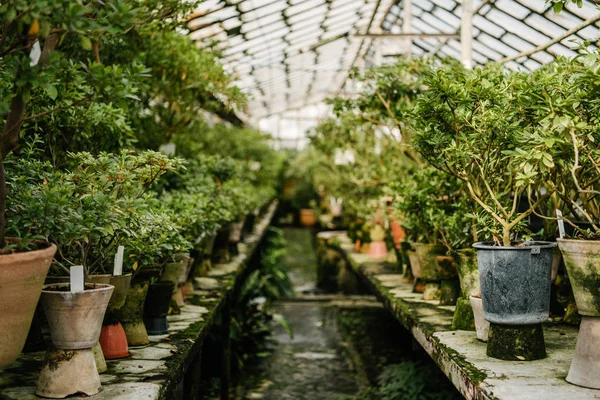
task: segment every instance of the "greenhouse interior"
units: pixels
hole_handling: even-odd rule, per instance
[[[600,398],[600,0],[4,0],[0,2],[0,208],[0,400],[82,398],[132,400],[150,399],[383,400],[591,400]]]

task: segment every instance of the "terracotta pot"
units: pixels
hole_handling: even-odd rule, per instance
[[[582,316],[575,353],[566,380],[573,384],[589,388],[600,389],[600,241],[588,240],[556,239],[561,250],[574,295],[578,311]]]
[[[162,280],[172,282],[174,283],[174,287],[172,295],[173,298],[179,307],[183,307],[185,304],[180,290],[179,289],[179,285],[185,283],[185,279],[180,283],[183,276],[186,276],[186,272],[187,266],[183,261],[178,261],[173,263],[168,263],[165,265],[165,269],[162,276]]]
[[[125,303],[130,285],[131,285],[132,273],[118,276],[108,275],[110,274],[93,275],[89,276],[86,282],[90,282],[104,284],[108,284],[114,287],[110,300],[107,307],[107,314],[114,313],[122,308]],[[118,322],[116,321],[104,321],[107,323]]]
[[[180,270],[180,274],[177,279],[178,285],[184,285],[187,280],[190,271],[192,266],[193,259],[191,258],[189,253],[179,253],[174,255],[175,261],[183,263],[183,269]]]
[[[399,249],[401,247],[401,243],[402,241],[405,237],[405,233],[401,226],[396,221],[392,220],[391,222],[390,220],[390,228],[395,246]]]
[[[42,290],[41,301],[49,324],[52,341],[54,346],[59,349],[90,349],[97,344],[100,333],[104,315],[114,287],[106,284],[86,284],[86,290],[79,293],[69,292],[70,284],[45,285]]]
[[[477,261],[477,254],[475,249],[467,248],[469,249],[462,249],[458,251],[458,257],[457,270],[459,277],[461,289],[461,296],[467,300],[470,296],[481,297],[480,279]]]
[[[101,388],[101,383],[93,353],[91,349],[67,350],[58,349],[53,349],[47,353],[39,376],[35,393],[39,396],[49,398],[64,398],[70,395],[76,394],[90,396],[98,393]]]
[[[317,222],[314,210],[310,209],[301,209],[300,212],[300,224],[305,227],[310,227],[315,226]]]
[[[456,269],[454,268],[442,268],[437,259],[438,256],[445,256],[447,251],[444,246],[436,244],[432,244],[414,243],[413,246],[419,261],[419,266],[421,273],[420,278],[426,281],[440,281],[446,279],[450,279],[457,276]]]
[[[23,252],[0,256],[0,328],[0,368],[13,362],[20,354],[25,343],[40,295],[45,278],[56,250],[56,246],[52,244],[45,249]]]
[[[123,327],[121,323],[113,324],[103,325],[99,339],[99,342],[105,359],[117,359],[129,356],[128,345],[127,338]]]
[[[107,370],[107,366],[106,362],[101,345],[98,343],[97,345],[92,348],[92,350],[97,370],[99,374],[105,373]]]
[[[569,278],[573,291],[579,314],[587,316],[600,317],[600,241],[587,240],[557,239],[558,245],[562,253]]]
[[[232,223],[230,225],[229,238],[229,242],[232,243],[237,243],[241,241],[241,240],[245,218],[242,218],[242,220],[238,222]]]
[[[470,301],[473,312],[475,323],[477,337],[480,341],[487,342],[489,333],[490,323],[489,321],[485,320],[483,312],[483,303],[481,298],[470,296]]]
[[[127,341],[129,346],[141,346],[149,343],[149,339],[143,320],[144,305],[148,291],[149,285],[147,282],[136,282],[131,285],[124,305],[121,309],[121,318]]]
[[[407,254],[409,259],[411,269],[413,276],[417,279],[421,279],[422,272],[421,271],[419,258],[414,250],[410,249],[412,250],[407,250]]]
[[[387,257],[387,247],[385,242],[383,241],[374,241],[376,242],[371,242],[369,248],[369,256],[373,258],[383,258]]]

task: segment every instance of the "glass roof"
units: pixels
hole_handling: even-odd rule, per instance
[[[353,66],[361,67],[393,61],[393,57],[407,53],[406,38],[398,37],[374,38],[363,34],[402,33],[404,0],[205,0],[188,21],[189,34],[201,47],[212,46],[221,52],[223,65],[237,77],[239,86],[250,94],[247,120],[274,133],[276,137],[298,146],[302,143],[303,132],[329,111],[323,104],[326,98],[352,92],[352,83],[347,81],[349,71]],[[575,32],[544,50],[506,62],[508,68],[530,70],[553,60],[556,55],[575,56],[576,41],[590,40],[595,44],[600,32],[600,11],[592,4],[584,2],[582,9],[571,3],[559,14],[555,14],[545,0],[472,0],[474,12],[472,54],[474,64],[502,60],[543,45],[571,30]],[[460,58],[461,48],[459,39],[462,10],[460,0],[412,0],[412,18],[410,32],[421,36],[412,38],[411,53],[416,56],[435,55]],[[425,37],[421,34],[445,34],[453,37]],[[593,23],[579,30],[581,25],[594,19]]]

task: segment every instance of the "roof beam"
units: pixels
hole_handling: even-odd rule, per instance
[[[456,39],[461,38],[459,34],[432,33],[396,33],[398,34],[390,33],[383,33],[379,34],[373,33],[368,33],[364,34],[356,34],[352,36],[359,38],[382,39],[395,39],[402,38],[400,39],[410,38],[437,38],[452,39]]]

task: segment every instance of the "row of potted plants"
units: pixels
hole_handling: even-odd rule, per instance
[[[270,148],[267,136],[241,126],[233,113],[245,106],[245,97],[210,49],[202,51],[180,31],[185,28],[185,16],[196,8],[197,2],[110,0],[99,5],[61,0],[24,2],[10,2],[0,6],[3,30],[0,47],[0,189],[0,317],[4,333],[0,349],[0,367],[7,367],[19,356],[35,313],[30,338],[40,337],[40,325],[49,324],[53,346],[48,350],[36,393],[46,397],[62,397],[79,392],[91,395],[101,389],[94,353],[102,370],[102,352],[108,358],[128,356],[127,345],[147,344],[149,334],[167,333],[165,314],[182,306],[183,296],[193,294],[193,277],[205,275],[213,262],[227,261],[235,251],[243,225],[248,232],[275,194],[283,157]],[[40,294],[43,312],[35,312]]]
[[[414,290],[423,292],[426,299],[440,299],[443,304],[457,302],[455,328],[472,327],[471,300],[476,308],[482,302],[483,320],[491,323],[487,353],[492,357],[514,360],[528,360],[546,357],[541,325],[549,316],[551,286],[563,259],[582,321],[575,355],[567,380],[578,385],[598,388],[597,355],[595,351],[600,277],[597,263],[599,144],[596,101],[598,86],[595,77],[600,66],[597,53],[584,53],[575,59],[560,59],[531,73],[509,71],[499,65],[489,65],[470,71],[453,61],[401,60],[395,65],[377,68],[357,78],[363,81],[363,91],[353,98],[333,99],[335,116],[318,126],[312,134],[311,147],[323,155],[319,162],[330,171],[314,180],[330,179],[329,194],[343,199],[351,238],[371,243],[383,240],[378,232],[382,226],[396,235],[389,248],[397,248],[400,261],[407,264],[416,280]],[[355,161],[341,164],[335,157],[340,152],[352,152]]]

